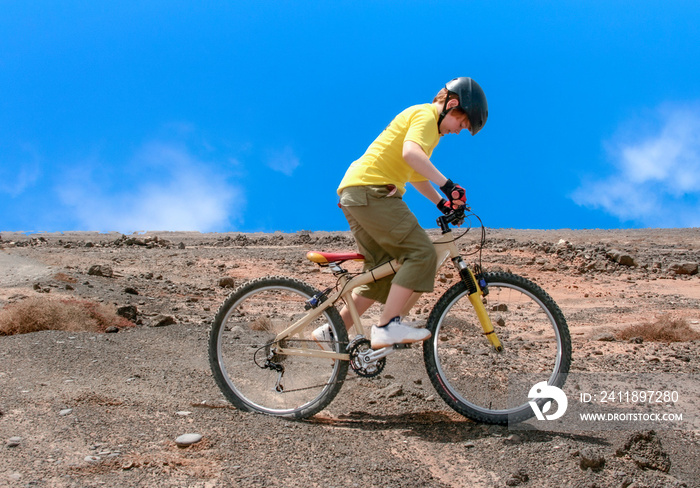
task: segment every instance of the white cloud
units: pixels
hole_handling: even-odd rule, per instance
[[[6,157],[0,167],[0,192],[7,194],[12,197],[16,197],[35,184],[40,177],[42,172],[40,168],[40,158],[36,151],[30,146],[26,144],[19,144],[19,153],[16,158]]]
[[[278,151],[270,151],[268,154],[266,165],[273,170],[284,174],[288,176],[291,176],[300,163],[299,158],[294,153],[293,149],[287,146],[283,149]]]
[[[700,227],[700,103],[691,106],[677,107],[667,106],[659,109],[653,118],[655,130],[644,135],[634,135],[629,129],[625,138],[609,144],[609,152],[615,170],[607,177],[585,182],[572,196],[577,204],[596,208],[600,208],[624,221],[629,221],[649,227]],[[645,129],[639,124],[640,133]]]
[[[221,230],[229,225],[231,220],[240,220],[245,203],[244,193],[240,187],[230,184],[214,165],[199,160],[182,147],[155,143],[148,145],[137,155],[132,163],[122,166],[116,171],[102,172],[96,164],[74,170],[59,187],[59,195],[63,203],[71,207],[84,230],[115,231],[126,233],[149,230],[184,231],[188,230],[205,231]]]

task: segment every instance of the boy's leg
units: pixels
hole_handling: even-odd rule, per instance
[[[401,316],[402,313],[406,304],[413,294],[414,291],[397,284],[392,284],[389,293],[385,306],[379,320],[379,325],[385,325],[392,319],[397,316]]]
[[[375,266],[396,257],[403,266],[396,275],[369,285],[367,290],[361,288],[358,294],[385,303],[394,283],[419,292],[428,292],[433,290],[434,276],[437,260],[433,244],[419,224],[416,218],[400,197],[388,197],[386,190],[380,187],[355,187],[345,189],[341,195],[341,205],[362,253],[368,252],[373,259],[367,261],[366,265]]]
[[[374,304],[375,300],[353,293],[352,292],[351,297],[356,309],[359,316],[362,316],[366,310],[370,308],[372,304]],[[349,330],[353,324],[353,320],[351,316],[349,308],[346,306],[341,310],[340,314],[345,324],[347,330]]]

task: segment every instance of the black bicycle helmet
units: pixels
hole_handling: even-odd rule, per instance
[[[460,107],[468,116],[470,123],[470,132],[473,136],[480,131],[485,124],[488,117],[488,107],[486,98],[484,92],[478,83],[469,77],[460,77],[452,80],[445,85],[448,92],[445,102],[445,108],[453,93],[459,97]],[[438,121],[438,129],[441,122],[451,109],[443,110]]]

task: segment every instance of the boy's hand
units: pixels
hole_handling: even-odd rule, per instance
[[[437,203],[437,208],[445,215],[447,215],[451,213],[453,209],[450,202],[443,198]]]
[[[466,205],[466,194],[465,190],[461,186],[454,183],[448,178],[446,182],[440,189],[447,197],[451,203],[451,207],[455,207],[462,206]]]

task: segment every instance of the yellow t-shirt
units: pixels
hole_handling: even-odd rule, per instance
[[[404,193],[406,183],[423,181],[427,179],[416,172],[407,164],[402,155],[404,141],[411,141],[419,144],[429,158],[440,140],[440,136],[437,125],[438,115],[437,109],[431,103],[411,106],[399,114],[369,147],[363,156],[352,163],[346,172],[337,190],[339,194],[344,188],[354,186],[383,185],[394,184],[400,196]]]

